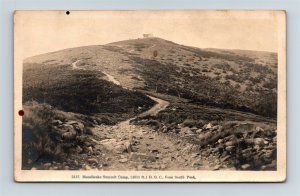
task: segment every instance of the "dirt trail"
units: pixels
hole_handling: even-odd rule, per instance
[[[115,84],[120,86],[121,85],[119,81],[118,81],[112,76],[105,72],[101,72],[103,73],[108,77],[108,81],[113,82]]]
[[[95,134],[100,138],[107,138],[102,140],[96,141],[98,145],[104,147],[105,153],[106,167],[100,169],[111,170],[179,170],[177,169],[186,170],[205,169],[209,169],[208,164],[205,160],[202,160],[197,147],[181,141],[177,138],[172,137],[164,133],[157,132],[150,128],[151,127],[129,124],[130,120],[126,120],[114,126],[99,126],[95,128]],[[162,105],[158,103],[151,109],[140,115],[148,115],[149,113],[154,114],[163,109]]]
[[[194,169],[207,169],[207,163],[202,160],[198,150],[193,145],[182,142],[178,139],[164,133],[160,133],[155,131],[149,127],[145,126],[135,125],[130,124],[130,120],[135,119],[133,118],[125,121],[121,122],[114,126],[110,126],[102,125],[95,127],[93,131],[97,138],[104,138],[99,140],[95,140],[99,147],[103,147],[104,149],[105,168],[100,168],[107,170],[170,170],[179,169],[183,170]],[[158,102],[152,108],[137,116],[138,117],[149,115],[156,115],[163,110],[169,105],[169,102],[161,99],[150,96],[147,96],[156,102]],[[111,81],[116,81],[111,75]]]
[[[158,103],[155,105],[150,109],[139,115],[139,117],[141,117],[149,115],[155,116],[156,115],[161,111],[165,109],[166,109],[169,104],[170,103],[166,101],[158,98],[147,95],[148,97]]]
[[[102,73],[106,75],[108,79],[108,81],[113,82],[115,84],[120,86],[121,85],[119,81],[117,80],[111,75],[103,71]],[[76,69],[85,70],[85,68],[79,67],[78,68],[77,63],[81,61],[80,59],[78,60],[77,60],[70,65],[72,65],[72,69]]]
[[[72,69],[83,69],[84,71],[84,68],[79,67],[78,68],[77,63],[82,60],[76,60],[76,61],[72,63]]]

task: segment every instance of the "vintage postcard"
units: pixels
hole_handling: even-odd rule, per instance
[[[14,169],[16,182],[48,182],[52,181],[77,182],[283,182],[286,178],[286,11],[215,11],[193,10],[155,11],[146,10],[142,11],[14,11],[14,62],[15,162]]]

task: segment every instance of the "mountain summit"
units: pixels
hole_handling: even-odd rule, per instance
[[[59,74],[63,74],[68,71],[74,70],[74,64],[76,61],[76,69],[81,70],[90,71],[96,74],[99,73],[98,77],[109,81],[109,75],[116,79],[124,89],[140,89],[169,95],[187,99],[197,103],[201,104],[246,111],[266,116],[275,117],[276,111],[272,106],[276,101],[277,85],[276,86],[277,60],[277,55],[274,53],[253,51],[208,49],[203,49],[181,45],[170,41],[155,37],[148,38],[134,39],[116,42],[104,45],[98,45],[78,47],[40,55],[25,59],[24,61],[25,77],[27,70],[40,69],[42,75],[43,69],[51,71],[61,70]],[[251,98],[256,96],[256,101]]]

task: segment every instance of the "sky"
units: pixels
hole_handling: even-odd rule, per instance
[[[263,11],[257,12],[249,11],[245,12],[239,11],[232,12],[224,11],[215,12],[211,11],[160,11],[156,12],[152,11],[121,11],[117,12],[109,11],[72,11],[67,16],[65,11],[20,11],[15,14],[15,27],[19,41],[17,47],[22,47],[23,55],[24,58],[36,55],[68,48],[90,45],[100,45],[123,40],[141,38],[143,33],[151,33],[155,36],[181,44],[203,48],[239,49],[277,52],[278,45],[277,38],[278,26],[277,15],[269,11]]]

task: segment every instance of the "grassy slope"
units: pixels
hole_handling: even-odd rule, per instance
[[[141,39],[115,43],[115,47],[123,47],[123,50],[130,51],[136,51],[129,56],[134,66],[136,75],[141,75],[145,82],[145,85],[143,89],[185,98],[197,103],[204,105],[210,105],[223,108],[227,108],[250,112],[270,117],[276,117],[277,71],[276,54],[272,53],[262,52],[230,51],[207,50],[179,45],[168,41],[154,38],[156,39]],[[154,51],[157,51],[155,55],[152,55]]]
[[[149,38],[145,39],[139,39],[117,42],[102,46],[88,46],[69,49],[29,58],[24,62],[49,65],[68,66],[76,60],[80,60],[79,66],[83,67],[91,71],[106,72],[114,76],[124,86],[130,89],[134,88],[147,90],[184,98],[189,99],[191,102],[203,105],[208,105],[250,112],[261,115],[275,118],[277,113],[277,55],[274,53],[254,51],[207,49],[202,49],[180,45],[169,41],[157,38]]]
[[[23,144],[23,155],[22,157],[23,169],[30,169],[35,162],[40,161],[44,161],[56,159],[63,161],[67,161],[67,155],[74,154],[74,149],[79,146],[84,149],[89,145],[86,133],[90,128],[98,124],[105,124],[112,125],[124,120],[132,117],[152,106],[154,102],[142,93],[128,90],[103,79],[104,74],[100,71],[93,68],[93,64],[86,65],[80,64],[81,68],[85,67],[85,69],[72,69],[71,63],[77,60],[65,58],[64,62],[59,59],[51,60],[54,57],[50,55],[50,60],[28,62],[24,64],[23,81],[23,106],[25,111],[25,115],[23,119]],[[70,141],[61,139],[61,135],[56,134],[52,121],[59,120],[64,123],[71,120],[79,122],[84,124],[84,135],[79,135],[74,139]]]
[[[122,88],[101,78],[104,76],[100,71],[96,71],[75,69],[73,70],[70,65],[52,66],[46,66],[42,64],[25,64],[24,68],[23,89],[23,102],[31,101],[35,101],[39,103],[46,103],[63,111],[72,112],[83,114],[91,114],[95,115],[99,114],[108,113],[114,114],[113,118],[123,120],[134,115],[138,112],[138,106],[145,110],[152,106],[154,102],[143,94],[137,92],[133,92]]]

